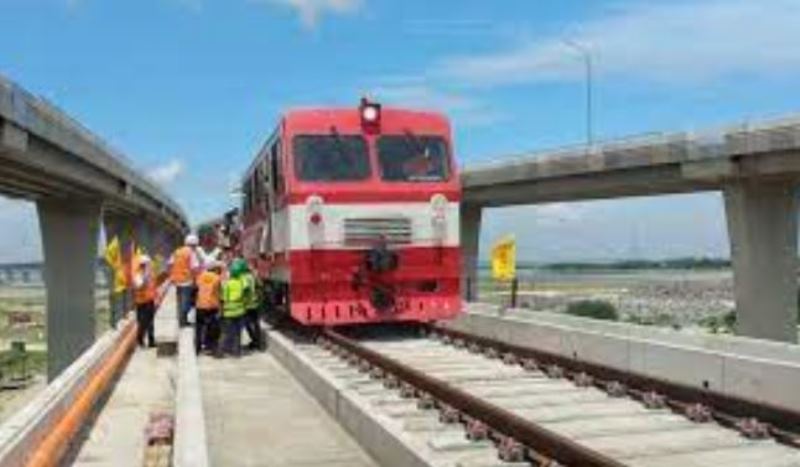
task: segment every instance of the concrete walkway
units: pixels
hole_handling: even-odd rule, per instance
[[[211,465],[231,467],[240,466],[332,466],[353,467],[377,465],[272,356],[266,353],[254,353],[237,360],[233,359],[218,360],[204,356],[199,361],[201,375],[208,445]]]
[[[174,405],[174,387],[175,359],[171,357],[158,357],[155,348],[137,348],[103,408],[89,432],[74,461],[74,465],[87,466],[141,467],[144,463],[146,438],[145,431],[151,413],[164,411],[172,413]],[[158,313],[156,323],[156,339],[169,339],[168,332],[177,333],[177,326],[169,327],[176,322],[174,293],[168,293]],[[171,328],[166,334],[164,329],[159,329],[159,325]]]

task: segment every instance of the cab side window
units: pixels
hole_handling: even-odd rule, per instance
[[[276,199],[280,199],[281,196],[284,190],[284,177],[282,160],[281,155],[281,139],[276,139],[270,150],[270,157],[272,168],[272,182],[273,192],[275,193]]]

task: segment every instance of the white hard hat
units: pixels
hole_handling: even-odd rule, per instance
[[[185,244],[190,246],[194,246],[198,245],[198,237],[194,234],[187,234],[185,238]]]
[[[141,265],[145,265],[151,263],[151,258],[147,255],[141,255],[139,258],[139,264]]]

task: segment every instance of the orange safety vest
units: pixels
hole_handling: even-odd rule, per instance
[[[140,305],[145,304],[149,302],[154,302],[156,298],[157,290],[156,283],[153,277],[151,275],[145,282],[142,287],[136,288],[134,295],[136,305]]]
[[[198,294],[197,293],[196,308],[199,310],[204,310],[219,309],[220,305],[220,291],[221,277],[217,274],[211,271],[204,271],[198,276],[197,280]]]
[[[186,246],[182,246],[175,251],[172,264],[170,277],[172,282],[176,284],[186,283],[193,280],[193,273],[191,265],[191,260],[193,253],[190,247]]]

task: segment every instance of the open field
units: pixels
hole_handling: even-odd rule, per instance
[[[732,273],[726,269],[706,271],[686,270],[596,271],[562,273],[549,271],[521,270],[517,306],[537,310],[564,311],[570,303],[582,300],[603,300],[615,305],[622,320],[645,324],[682,328],[699,326],[723,317],[734,309]],[[510,300],[510,284],[497,284],[484,275],[480,285],[480,299],[497,303],[508,304]]]
[[[12,342],[24,342],[27,354],[26,371],[31,377],[23,387],[13,389],[4,387],[9,377],[17,375],[21,369],[15,365],[0,364],[0,404],[0,421],[13,414],[14,410],[32,397],[46,385],[47,346],[46,341],[46,289],[41,285],[32,284],[18,285],[0,285],[0,361],[8,361],[11,354]],[[108,290],[99,286],[96,295],[96,334],[100,335],[110,328]]]

